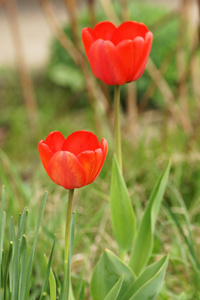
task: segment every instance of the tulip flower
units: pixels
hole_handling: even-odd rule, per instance
[[[68,294],[67,299],[70,299],[70,290],[68,269],[70,268],[69,263],[70,227],[74,189],[82,187],[91,183],[96,179],[100,172],[106,157],[108,149],[107,141],[103,138],[100,143],[95,135],[91,132],[82,130],[73,133],[65,139],[63,135],[60,132],[56,131],[50,133],[45,140],[40,140],[38,147],[40,158],[45,169],[50,178],[57,184],[69,190],[66,221],[65,236],[65,250],[64,273],[64,279]]]
[[[57,184],[69,190],[82,187],[93,182],[99,174],[104,162],[108,148],[107,141],[103,138],[100,143],[97,138],[93,133],[86,131],[78,131],[71,134],[65,139],[63,135],[59,132],[55,131],[50,133],[45,140],[41,140],[38,146],[40,158],[45,169],[50,178]]]
[[[150,53],[153,37],[153,35],[144,24],[133,21],[128,21],[123,23],[117,28],[113,23],[106,21],[97,23],[94,29],[87,27],[82,30],[82,39],[88,60],[95,76],[104,82],[109,85],[122,85],[127,82],[135,81],[139,79],[143,73]]]

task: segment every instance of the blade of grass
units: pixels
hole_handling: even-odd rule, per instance
[[[12,253],[11,260],[9,267],[9,289],[12,294],[13,282],[13,272],[14,274],[13,270],[14,266],[13,262],[14,260],[15,242],[15,230],[14,226],[13,217],[11,217],[10,221],[9,234],[9,238],[10,244],[12,241],[13,245],[13,249]]]
[[[6,202],[5,195],[5,186],[2,186],[2,198],[0,212],[0,217],[1,217],[4,211],[5,207],[5,200]]]
[[[23,198],[24,200],[25,198],[27,203],[28,202],[30,198],[30,193],[26,185],[24,185],[24,183],[18,173],[15,167],[11,162],[6,154],[1,149],[0,152],[0,159],[2,162],[2,167],[0,170],[1,176],[3,180],[2,181],[8,187],[7,190],[8,193],[12,202],[12,208],[17,209],[17,203],[15,194],[13,192],[13,188],[11,188],[11,182],[14,182],[16,187]],[[10,179],[11,177],[11,181]]]
[[[55,238],[52,246],[52,249],[50,255],[50,256],[47,267],[45,278],[42,289],[41,294],[39,300],[42,300],[43,296],[43,295],[46,291],[48,282],[49,281],[49,277],[51,266],[53,254],[55,246]],[[52,298],[55,299],[57,298]]]
[[[4,300],[4,290],[2,289],[0,289],[0,300]]]
[[[18,229],[19,229],[22,215],[23,214],[19,213],[18,220]]]
[[[5,267],[4,276],[4,300],[8,299],[7,298],[6,296],[7,290],[7,281],[9,266],[11,260],[13,249],[13,242],[10,242],[9,248],[8,252],[7,259]]]
[[[168,185],[169,189],[173,194],[177,200],[182,209],[184,218],[185,218],[187,228],[189,235],[190,242],[192,241],[192,237],[191,228],[190,222],[187,210],[185,203],[180,193],[177,189],[173,184],[169,182]]]
[[[0,268],[1,278],[0,287],[4,288],[3,287],[3,280],[4,282],[3,277],[4,272],[5,258],[5,253],[3,248],[2,253],[2,262]]]
[[[26,275],[27,269],[27,248],[26,237],[27,236],[23,235],[21,246],[20,252],[21,256],[21,268],[19,284],[19,298],[17,299],[24,299],[25,291],[25,287],[24,283],[26,279],[27,273]]]
[[[9,230],[9,241],[12,242],[10,241],[14,242],[15,240],[15,230],[13,218],[11,215]]]
[[[77,299],[78,300],[84,300],[85,290],[86,283],[84,279],[83,282],[82,282],[80,290],[79,295]]]
[[[0,235],[1,233],[0,242],[0,270],[2,269],[3,257],[3,244],[4,238],[5,226],[6,218],[6,214],[7,213],[3,212],[1,221],[0,222]],[[0,287],[2,287],[2,277],[1,279],[2,275],[0,271]]]
[[[7,199],[11,200],[10,201],[9,204],[10,202],[10,207],[12,207],[13,211],[16,211],[17,207],[18,209],[18,204],[16,203],[19,203],[15,200],[17,200],[15,195],[13,191],[13,187],[12,189],[11,184],[8,177],[5,173],[3,166],[3,161],[2,164],[0,162],[0,181],[5,184],[4,185],[6,188]]]
[[[27,208],[24,208],[22,215],[20,219],[19,228],[16,241],[16,244],[14,252],[14,266],[13,289],[13,294],[12,296],[13,300],[18,300],[19,284],[19,279],[20,261],[20,249],[22,241],[23,234],[25,233],[25,229],[28,215],[28,211]]]
[[[52,268],[50,268],[49,278],[50,294],[50,300],[55,300],[56,298],[56,283],[55,276],[54,276]],[[47,268],[48,266],[48,259],[46,255],[44,253],[44,258],[46,266]]]
[[[5,206],[5,188],[3,185],[2,190],[2,198],[0,212],[0,270],[1,270],[2,260],[3,243],[4,241],[5,223],[6,219],[6,213],[4,212]],[[0,287],[2,287],[1,285],[2,281],[1,276],[1,272],[0,273]]]
[[[39,212],[39,214],[37,222],[35,236],[29,259],[27,269],[27,275],[26,282],[24,283],[26,287],[25,299],[29,299],[28,293],[29,294],[30,283],[32,268],[34,256],[37,240],[38,235],[41,221],[43,215],[46,202],[47,198],[47,193],[46,191],[43,197]]]
[[[185,242],[188,247],[190,254],[198,270],[200,270],[200,264],[196,257],[194,249],[192,243],[191,244],[189,240],[188,242],[188,239],[183,230],[178,220],[178,219],[166,202],[164,204],[168,211],[170,215],[174,221],[176,225],[179,230],[179,231]]]

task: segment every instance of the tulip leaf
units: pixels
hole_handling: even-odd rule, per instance
[[[107,295],[105,299],[103,300],[116,300],[118,296],[121,289],[124,277],[124,274],[123,274],[114,286]]]
[[[134,282],[136,278],[132,270],[127,266],[113,253],[109,250],[106,249],[101,256],[96,266],[92,277],[91,286],[91,291],[92,299],[97,300],[104,300],[105,298],[121,277],[124,273],[124,277],[120,292],[116,299],[120,300],[129,287]]]
[[[168,255],[165,256],[160,259],[160,260],[153,264],[147,267],[143,272],[137,279],[129,288],[125,294],[123,295],[122,300],[128,300],[126,299],[133,300],[155,300],[160,291],[162,286],[163,281],[166,271],[168,263]]]
[[[147,263],[151,254],[153,247],[154,239],[154,235],[155,225],[160,206],[165,190],[167,183],[171,162],[170,160],[165,169],[162,173],[151,194],[149,202],[145,210],[135,241],[131,254],[130,259],[129,265],[135,273],[137,275],[139,275]]]
[[[112,175],[111,184],[110,199],[111,219],[114,236],[118,244],[119,248],[121,252],[127,252],[130,248],[133,242],[134,237],[135,233],[135,218],[133,210],[126,185],[120,170],[115,156],[114,156],[112,168]]]

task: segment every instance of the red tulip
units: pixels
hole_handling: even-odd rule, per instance
[[[38,146],[40,158],[47,173],[52,180],[57,184],[62,186],[66,189],[80,188],[93,182],[99,174],[104,162],[108,148],[107,141],[103,138],[99,144],[97,137],[93,133],[86,131],[78,131],[71,134],[65,139],[63,135],[59,132],[55,131],[50,133],[45,140],[41,140]]]
[[[123,85],[124,83],[134,81],[140,78],[144,71],[150,53],[153,37],[153,35],[144,24],[132,21],[128,21],[123,23],[118,27],[107,21],[97,23],[93,30],[89,27],[82,29],[82,38],[87,57],[94,75],[99,79],[110,85]]]

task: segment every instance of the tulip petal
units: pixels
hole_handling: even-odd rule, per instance
[[[61,132],[55,131],[50,133],[49,133],[46,139],[45,140],[45,144],[47,144],[51,152],[52,151],[54,153],[61,150],[64,142],[65,140],[65,139]]]
[[[54,154],[49,162],[48,171],[48,173],[51,179],[57,184],[64,187],[65,189],[69,189],[79,188],[85,185],[86,177],[85,172],[83,168],[80,164],[78,160],[75,155],[69,152],[65,151],[59,151]]]
[[[50,151],[49,146],[45,144],[46,143],[42,140],[41,140],[38,145],[38,149],[40,157],[41,160],[45,170],[46,170],[47,174],[48,172],[48,165],[50,160],[53,155],[52,151]]]
[[[123,64],[123,62],[115,47],[112,42],[99,39],[92,44],[89,50],[89,59],[90,65],[95,76],[109,85],[121,85],[125,83],[126,81],[126,77],[125,68]]]
[[[95,35],[92,29],[88,27],[86,29],[85,27],[82,31],[82,38],[83,44],[86,52],[87,58],[88,56],[89,49],[92,44],[96,39]]]
[[[99,149],[99,142],[97,138],[92,132],[81,130],[82,131],[77,131],[68,136],[63,146],[62,150],[71,152],[72,153],[76,156],[82,152],[89,150],[95,151],[98,147]]]
[[[82,166],[86,174],[86,181],[85,185],[89,184],[95,180],[96,176],[96,174],[100,171],[102,164],[103,158],[103,154],[101,149],[100,148],[93,151],[87,151],[83,152],[77,156],[77,158]]]
[[[96,37],[96,39],[108,40],[112,40],[111,39],[116,29],[116,26],[112,23],[108,21],[103,21],[98,23],[97,23],[93,30],[94,33]]]
[[[148,32],[148,28],[142,23],[140,23],[133,21],[128,21],[123,23],[116,29],[116,30],[113,35],[111,41],[116,45],[122,41],[125,40],[133,40],[138,36],[145,38],[145,34]]]
[[[135,76],[133,80],[138,80],[142,75],[146,66],[151,49],[153,39],[153,35],[150,31],[146,34],[144,42],[144,47],[140,58],[136,67],[136,71]]]
[[[116,47],[116,49],[121,58],[123,62],[124,67],[126,76],[126,82],[129,81],[130,81],[130,79],[134,65],[134,58],[133,45],[133,41],[129,40],[127,40],[120,42]]]
[[[144,44],[144,39],[141,37],[136,37],[133,42],[134,54],[134,63],[133,74],[134,72],[135,73],[137,69],[136,69],[138,65],[141,60],[142,52],[143,54]],[[132,73],[132,78],[133,76],[133,75]]]
[[[101,147],[103,155],[102,162],[102,163],[99,169],[95,175],[94,181],[96,179],[100,172],[105,160],[108,150],[108,145],[106,140],[104,139],[103,138],[100,144],[100,149]]]
[[[106,139],[103,138],[100,143],[100,148],[102,149],[103,155],[103,163],[105,159],[108,151],[108,144],[106,140]]]

